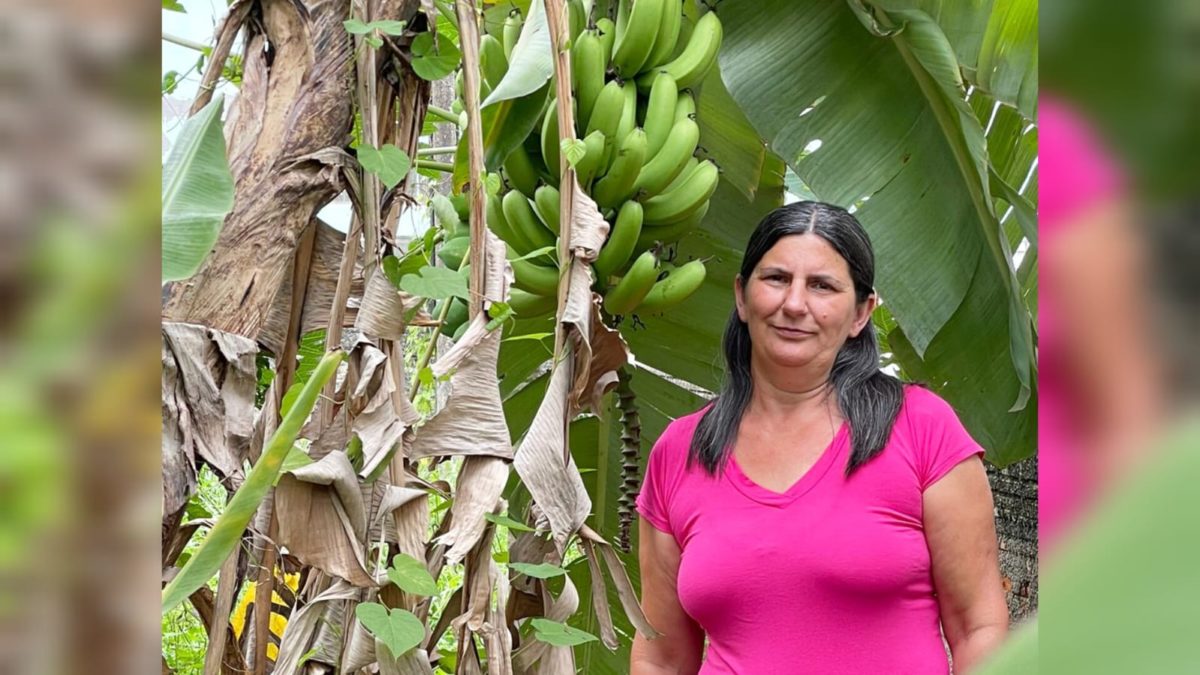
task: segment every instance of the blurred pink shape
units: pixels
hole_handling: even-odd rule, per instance
[[[1124,191],[1124,179],[1122,173],[1094,136],[1086,122],[1065,104],[1051,97],[1043,96],[1039,102],[1039,318],[1039,549],[1045,555],[1086,501],[1090,490],[1084,478],[1086,474],[1082,421],[1070,374],[1065,363],[1066,353],[1060,307],[1063,302],[1053,274],[1055,242],[1074,228],[1086,226],[1088,220],[1079,218],[1092,208],[1120,198]]]

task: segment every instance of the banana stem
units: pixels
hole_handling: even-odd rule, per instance
[[[454,146],[441,146],[437,147],[421,148],[417,150],[417,157],[428,157],[455,153],[458,149]]]
[[[443,326],[453,299],[448,297],[442,307],[438,317],[438,323],[434,328],[429,341],[417,364],[409,384],[409,393],[410,403],[414,402],[420,386],[420,373],[428,364],[433,351],[436,347],[437,339],[441,335]]]
[[[454,168],[452,163],[418,159],[413,162],[418,169],[422,168],[430,170],[439,171],[446,173],[453,173]]]
[[[460,120],[459,116],[448,110],[431,105],[427,106],[427,112],[445,121],[458,125]]]
[[[207,55],[211,50],[211,46],[164,32],[161,36],[163,41],[178,45]]]

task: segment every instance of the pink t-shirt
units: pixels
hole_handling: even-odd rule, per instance
[[[709,642],[701,674],[927,674],[948,672],[923,525],[922,492],[965,458],[984,452],[963,428],[951,407],[932,392],[910,384],[891,437],[882,452],[847,479],[844,471],[850,451],[849,427],[844,423],[815,465],[785,493],[775,493],[752,482],[732,459],[716,477],[710,477],[698,463],[686,467],[690,441],[704,410],[677,419],[668,426],[652,449],[637,508],[654,527],[673,535],[682,550],[677,589],[682,607],[704,630]]]

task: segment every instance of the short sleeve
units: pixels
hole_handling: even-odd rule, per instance
[[[669,427],[659,438],[652,449],[648,459],[646,471],[636,502],[637,511],[658,530],[674,535],[674,531],[670,524],[669,512],[670,496],[670,487],[674,482],[668,455],[672,454],[672,434]]]
[[[961,462],[975,455],[982,456],[985,451],[969,434],[952,407],[945,401],[930,391],[914,386],[914,391],[909,394],[909,401],[915,409],[909,412],[913,435],[917,442],[917,468],[922,492],[935,483]]]

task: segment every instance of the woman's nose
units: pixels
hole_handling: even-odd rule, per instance
[[[782,307],[785,313],[796,315],[807,313],[807,296],[804,284],[800,283],[792,283],[788,289]]]

